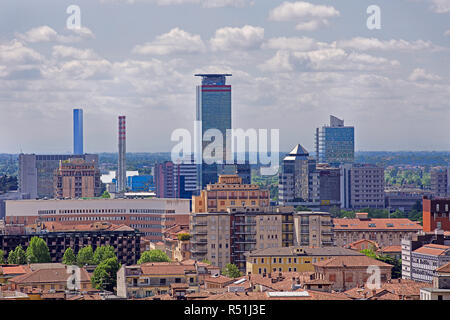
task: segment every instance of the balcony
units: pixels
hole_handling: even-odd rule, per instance
[[[193,235],[206,235],[208,233],[207,230],[197,230],[199,231],[195,231],[194,230]]]
[[[254,239],[244,239],[240,238],[242,239],[236,239],[235,243],[256,243],[256,239],[252,238]]]
[[[322,244],[325,245],[334,245],[334,242],[330,240],[322,240]]]
[[[206,226],[209,224],[206,222],[197,222],[193,224],[195,226],[193,227],[202,226]]]
[[[335,233],[332,231],[321,231],[321,234],[324,235],[332,235]]]
[[[197,255],[205,255],[207,253],[207,249],[192,249],[191,252],[192,254]]]
[[[256,226],[256,221],[249,221],[245,222],[236,222],[235,225],[238,226]]]
[[[309,221],[302,221],[301,220],[300,225],[306,225],[304,226],[309,225]]]
[[[207,239],[200,239],[198,240],[194,240],[190,242],[194,245],[206,245],[207,243]]]
[[[233,233],[236,235],[255,235],[257,234],[256,230],[251,230],[253,231],[237,231]]]

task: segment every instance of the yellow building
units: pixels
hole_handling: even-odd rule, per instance
[[[353,250],[339,247],[331,247],[315,248],[290,246],[292,247],[267,248],[269,249],[257,250],[253,251],[247,254],[246,265],[246,274],[257,274],[287,272],[314,272],[314,268],[313,263],[339,256],[361,256],[362,254]]]
[[[192,213],[215,212],[227,212],[227,208],[236,206],[243,207],[265,207],[270,205],[270,194],[268,190],[260,190],[258,185],[242,183],[242,178],[237,175],[220,175],[218,183],[207,185],[206,190],[202,190],[199,196],[192,196]]]

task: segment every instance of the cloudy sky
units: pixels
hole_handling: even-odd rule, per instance
[[[0,6],[0,153],[64,153],[72,151],[72,108],[84,108],[85,152],[115,152],[117,148],[117,115],[127,115],[127,151],[134,152],[170,151],[175,144],[169,140],[173,130],[179,128],[192,129],[195,115],[195,87],[199,81],[193,74],[211,72],[232,73],[229,83],[233,86],[233,127],[238,128],[280,128],[280,150],[288,150],[299,142],[312,152],[315,128],[327,123],[330,114],[346,119],[346,124],[356,126],[356,150],[450,150],[450,0],[329,0],[311,1],[244,0],[41,0],[2,0]],[[81,10],[81,29],[67,30],[67,7],[77,4]],[[366,22],[369,16],[366,9],[374,3],[381,8],[381,29],[369,30]]]

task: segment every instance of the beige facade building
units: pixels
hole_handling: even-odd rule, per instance
[[[355,219],[341,218],[334,218],[333,221],[334,241],[336,246],[345,246],[349,244],[362,239],[366,239],[374,241],[381,247],[392,246],[400,246],[402,239],[411,239],[418,231],[422,230],[422,226],[418,222],[403,218],[393,218],[389,219],[379,218],[369,218],[367,213],[357,213]]]
[[[205,259],[209,260],[212,264],[222,268],[228,263],[236,264],[241,271],[245,271],[246,258],[245,253],[256,249],[273,248],[292,246],[294,241],[293,211],[293,207],[228,207],[227,212],[191,213],[190,218],[190,227],[192,251],[192,258],[201,261]]]
[[[242,178],[237,175],[220,175],[218,183],[215,184],[207,185],[206,190],[202,190],[200,196],[193,196],[192,201],[192,213],[209,212],[227,212],[227,208],[235,206],[246,207],[262,207],[269,206],[270,200],[269,190],[260,190],[259,186],[251,184],[242,184]]]
[[[350,172],[350,204],[353,209],[376,208],[384,208],[385,204],[384,183],[384,168],[368,164],[356,164],[351,167]]]
[[[334,242],[333,236],[332,221],[331,214],[326,212],[322,212],[300,211],[302,212],[297,212],[293,215],[295,235],[295,244],[300,246],[317,247],[333,246]]]
[[[80,158],[71,158],[64,161],[60,161],[58,169],[55,170],[54,181],[54,197],[60,199],[69,198],[96,197],[100,196],[101,188],[100,171],[94,161],[90,163]]]

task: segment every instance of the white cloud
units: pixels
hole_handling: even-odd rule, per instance
[[[428,81],[437,81],[441,80],[441,77],[437,76],[439,75],[436,75],[429,73],[426,72],[425,69],[419,68],[417,68],[413,70],[408,79],[411,81],[417,82]]]
[[[254,5],[255,1],[253,0],[100,0],[101,3],[124,3],[133,4],[142,2],[147,3],[155,4],[161,6],[177,5],[190,4],[198,4],[206,8],[231,7],[242,7]]]
[[[338,10],[331,6],[321,5],[315,5],[308,2],[299,1],[297,2],[284,2],[279,6],[270,11],[269,15],[269,19],[273,21],[293,21],[297,23],[296,28],[297,30],[312,31],[324,26],[330,25],[328,19],[339,16],[340,14]]]
[[[401,39],[381,40],[374,38],[355,37],[349,40],[341,40],[336,42],[336,46],[342,48],[347,48],[365,51],[366,50],[416,50],[434,49],[438,48],[430,41],[418,40],[411,42]]]
[[[191,34],[185,31],[178,28],[175,28],[167,33],[159,36],[154,41],[146,43],[142,45],[138,45],[133,48],[133,53],[144,55],[163,55],[175,53],[193,53],[202,52],[205,50],[205,46],[200,36]]]
[[[80,49],[72,47],[60,45],[58,45],[53,47],[52,51],[52,55],[54,58],[61,59],[66,59],[71,58],[69,59],[90,60],[99,59],[99,57],[93,50],[89,49]]]
[[[247,25],[241,28],[227,27],[216,30],[215,36],[211,40],[211,45],[213,50],[228,50],[251,49],[258,49],[261,45],[264,39],[264,29],[260,27],[256,27]]]
[[[263,44],[263,48],[273,49],[280,50],[305,51],[309,51],[311,50],[329,47],[329,44],[323,42],[319,42],[314,39],[306,37],[281,37],[277,38],[270,38],[267,42]]]
[[[36,63],[42,60],[44,58],[41,54],[34,50],[25,46],[22,42],[15,40],[9,42],[4,44],[0,44],[0,63],[7,64],[25,64]]]
[[[62,35],[57,33],[55,30],[48,26],[41,26],[39,27],[33,28],[22,34],[20,33],[16,34],[17,38],[25,42],[33,43],[46,42],[60,42],[64,43],[81,41],[82,39],[93,38],[95,37],[91,30],[86,27],[84,27],[77,29],[65,29],[70,30],[69,32],[75,34]]]
[[[293,67],[290,62],[290,52],[281,50],[280,50],[276,52],[275,56],[265,62],[258,67],[263,71],[272,72],[276,73],[279,72],[289,72],[293,71]]]
[[[450,36],[450,29],[446,31],[444,33],[445,36]]]
[[[431,4],[431,10],[436,13],[446,13],[450,12],[450,0],[430,0]]]

